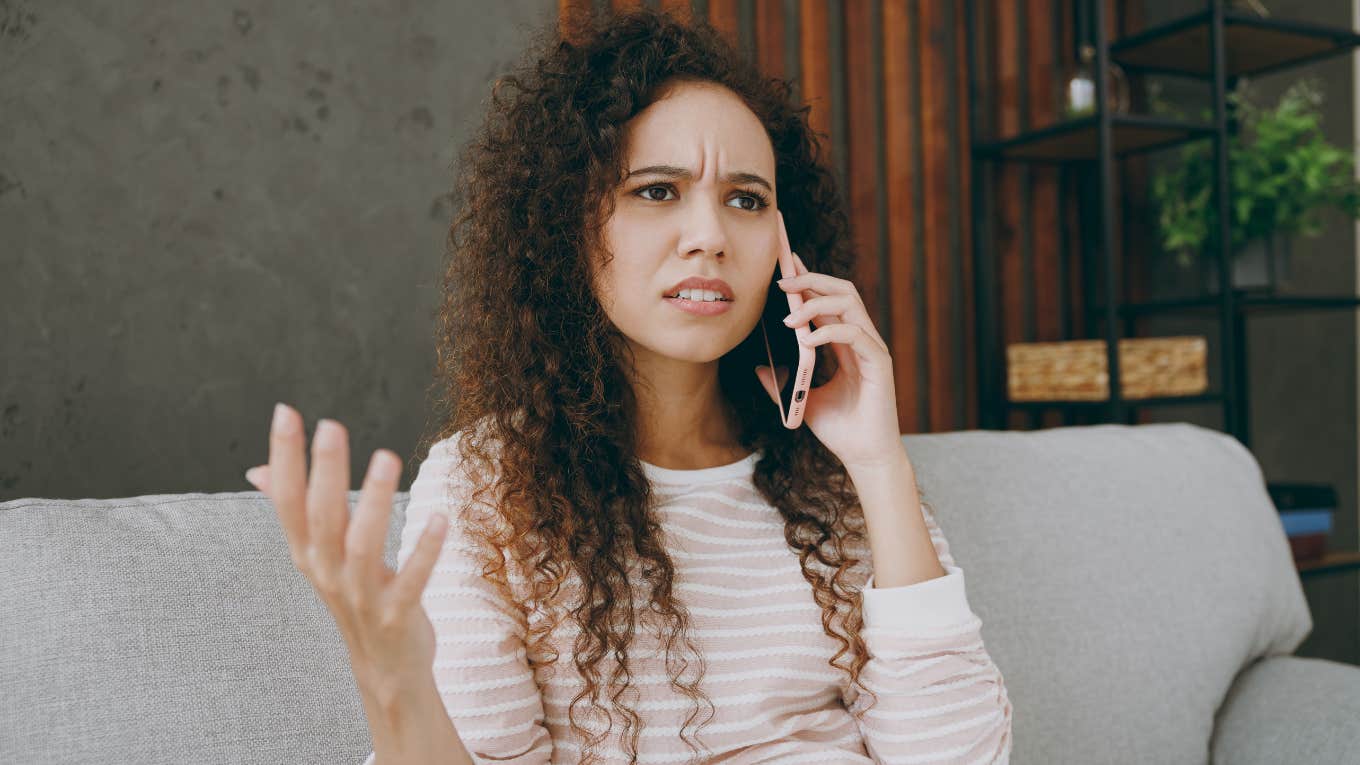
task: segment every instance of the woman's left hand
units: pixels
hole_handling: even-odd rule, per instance
[[[801,341],[812,348],[829,343],[837,361],[837,369],[830,381],[808,391],[803,418],[816,437],[848,467],[871,466],[901,457],[903,447],[898,427],[892,360],[887,346],[874,327],[855,284],[847,280],[809,271],[797,254],[793,253],[797,274],[777,282],[783,290],[800,292],[805,302],[784,321],[792,328],[811,320],[817,327]],[[756,373],[776,404],[779,396],[763,364]]]

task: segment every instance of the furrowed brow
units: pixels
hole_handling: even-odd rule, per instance
[[[650,175],[654,174],[676,179],[690,179],[694,176],[688,169],[669,165],[653,165],[630,171],[627,178],[642,175]],[[755,184],[765,187],[768,191],[773,192],[772,185],[760,175],[748,172],[734,172],[727,175],[724,180],[736,184]]]

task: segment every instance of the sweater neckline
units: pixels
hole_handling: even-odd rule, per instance
[[[656,482],[679,484],[705,483],[749,476],[759,455],[757,450],[737,461],[723,465],[694,469],[676,469],[660,467],[639,458],[642,467],[649,480]]]

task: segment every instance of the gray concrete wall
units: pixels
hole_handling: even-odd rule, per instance
[[[1249,372],[1251,447],[1269,483],[1331,483],[1338,492],[1338,509],[1329,543],[1334,549],[1357,549],[1357,321],[1355,309],[1248,315],[1245,342]],[[1360,664],[1360,572],[1352,570],[1303,579],[1316,627],[1297,653]],[[1285,294],[1318,295],[1355,294],[1357,249],[1356,224],[1337,213],[1329,213],[1321,236],[1294,241],[1289,283],[1281,291]],[[1258,77],[1250,81],[1263,105],[1273,105],[1288,86],[1302,76],[1317,76],[1325,95],[1323,130],[1331,144],[1356,146],[1354,53]],[[1273,17],[1352,27],[1352,0],[1265,0]],[[1220,390],[1219,345],[1216,317],[1202,319],[1158,317],[1143,326],[1142,336],[1205,335],[1209,342],[1210,390]],[[1182,420],[1221,429],[1221,406],[1165,407],[1149,409],[1156,421]],[[1208,87],[1164,77],[1168,93],[1195,111],[1210,104]],[[1204,3],[1181,0],[1147,0],[1148,22],[1154,23],[1203,8]],[[1161,259],[1154,259],[1161,269],[1160,288],[1180,282],[1166,297],[1184,295],[1194,283]],[[1175,152],[1164,152],[1156,161],[1174,161]]]
[[[267,459],[267,422],[276,399],[299,407],[311,428],[324,415],[349,426],[356,477],[379,446],[408,458],[426,422],[440,264],[451,211],[452,164],[495,77],[517,58],[532,27],[556,21],[556,0],[349,3],[210,2],[130,3],[107,0],[0,0],[0,453],[0,500],[34,496],[67,498],[249,489],[242,471]]]

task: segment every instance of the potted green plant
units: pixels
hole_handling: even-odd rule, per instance
[[[1335,208],[1353,219],[1360,218],[1360,182],[1355,177],[1352,151],[1328,144],[1321,131],[1322,92],[1313,77],[1295,82],[1282,95],[1274,108],[1256,107],[1244,83],[1227,96],[1237,112],[1241,129],[1229,138],[1230,239],[1234,289],[1274,288],[1267,275],[1267,261],[1276,261],[1277,280],[1286,280],[1291,239],[1297,235],[1316,236],[1323,230],[1320,214],[1324,208]],[[1206,289],[1217,292],[1218,220],[1214,194],[1214,162],[1212,141],[1196,141],[1181,148],[1179,161],[1155,171],[1150,188],[1162,244],[1182,268],[1191,266],[1197,259],[1206,266]],[[1153,110],[1182,117],[1175,109],[1153,96]],[[1201,110],[1202,120],[1212,120],[1212,111]]]

